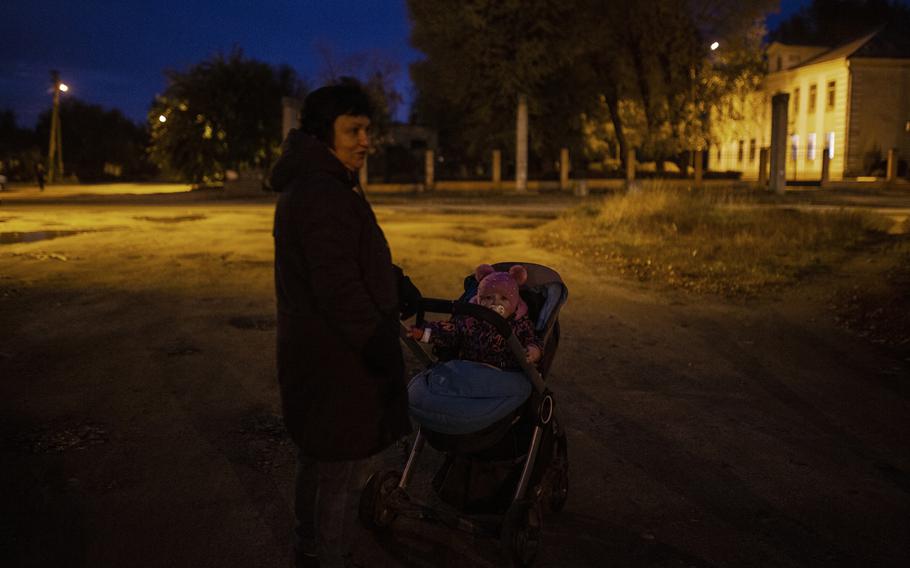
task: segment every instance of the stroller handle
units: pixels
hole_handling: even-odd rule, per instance
[[[488,323],[494,326],[502,337],[507,341],[512,334],[512,329],[507,320],[494,311],[479,305],[466,302],[427,298],[423,298],[417,316],[418,325],[424,323],[424,316],[426,312],[470,316]]]

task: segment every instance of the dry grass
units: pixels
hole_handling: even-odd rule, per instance
[[[761,291],[794,284],[813,274],[823,273],[852,254],[856,254],[863,244],[886,230],[888,224],[876,215],[852,211],[806,211],[761,205],[759,196],[718,190],[698,192],[671,189],[653,183],[634,193],[608,197],[596,206],[583,206],[540,228],[534,235],[536,245],[589,260],[594,268],[645,281],[650,281],[692,291],[732,296],[753,295]]]

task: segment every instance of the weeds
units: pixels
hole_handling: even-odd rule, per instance
[[[761,204],[758,195],[719,191],[683,191],[652,185],[634,193],[607,197],[598,205],[585,205],[538,229],[533,236],[536,245],[589,260],[595,268],[644,281],[650,281],[697,292],[727,295],[754,295],[760,291],[794,284],[812,275],[827,272],[870,239],[886,231],[886,222],[876,215],[844,210],[823,212],[771,207]]]

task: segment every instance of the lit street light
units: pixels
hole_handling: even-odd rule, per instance
[[[163,115],[159,115],[158,119],[160,123],[164,123],[167,121],[167,117],[166,116],[162,114]]]
[[[713,51],[714,51],[719,48],[719,42],[715,41],[710,45],[710,49]]]
[[[69,87],[65,84],[60,82],[59,89],[62,92],[67,92],[69,89]]]

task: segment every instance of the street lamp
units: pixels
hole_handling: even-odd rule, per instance
[[[714,51],[719,48],[720,45],[719,42],[715,41],[710,46],[711,51]]]
[[[59,107],[60,93],[69,91],[69,87],[65,84],[61,82],[58,71],[54,70],[51,73],[53,85],[53,104],[49,143],[48,164],[48,176],[47,178],[49,183],[53,181],[57,172],[62,179],[64,172],[63,168],[62,149],[62,138],[59,111]]]
[[[160,123],[164,123],[167,121],[167,117],[165,115],[161,114],[162,115],[159,115],[158,119]]]

